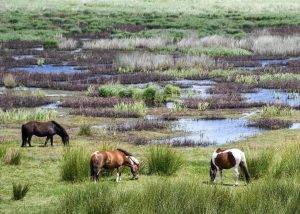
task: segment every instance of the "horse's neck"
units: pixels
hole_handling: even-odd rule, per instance
[[[57,134],[61,137],[63,137],[64,133],[62,129],[56,125],[54,127]]]

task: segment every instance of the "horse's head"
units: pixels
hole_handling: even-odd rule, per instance
[[[130,156],[128,157],[131,163],[131,172],[133,176],[132,178],[133,180],[137,180],[139,178],[140,164],[138,160],[134,157],[132,156]]]
[[[66,135],[62,137],[63,144],[65,145],[69,145],[69,135]]]
[[[217,170],[215,166],[212,161],[211,159],[210,175],[210,179],[211,183],[213,183],[215,179]]]

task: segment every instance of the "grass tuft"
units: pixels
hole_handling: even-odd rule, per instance
[[[13,192],[12,199],[15,200],[20,200],[25,197],[27,193],[29,190],[29,184],[25,184],[25,185],[13,183]]]
[[[10,165],[20,165],[21,161],[21,159],[22,155],[20,150],[16,149],[8,149],[5,154],[4,157],[4,163]]]

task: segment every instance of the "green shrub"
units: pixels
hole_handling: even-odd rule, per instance
[[[173,95],[171,96],[176,95],[180,95],[181,91],[181,89],[179,87],[168,84],[169,85],[166,85],[164,89],[164,93],[167,95]]]
[[[106,97],[119,96],[119,93],[120,91],[125,89],[125,87],[119,84],[107,84],[105,85],[104,85],[100,87],[99,86],[98,92],[99,96]]]
[[[78,135],[83,136],[91,136],[92,134],[91,128],[90,125],[86,124],[84,124],[80,126],[80,131],[79,129]]]
[[[10,165],[19,165],[21,162],[21,151],[17,149],[8,149],[5,154],[4,159],[4,163]]]
[[[66,148],[63,154],[63,157],[61,167],[61,176],[62,180],[67,181],[75,182],[76,181],[82,181],[88,178],[89,176],[89,160],[90,162],[89,156],[87,152],[84,148],[80,147],[71,147],[67,148]]]
[[[25,197],[27,193],[29,190],[29,184],[21,185],[23,184],[17,184],[13,183],[13,192],[12,199],[15,200],[19,200]]]
[[[269,175],[268,171],[269,172],[273,159],[273,155],[274,155],[273,151],[263,151],[265,152],[258,153],[247,158],[247,162],[248,168],[251,178],[256,179],[260,178],[264,176],[268,176]]]
[[[3,79],[3,83],[6,88],[11,88],[9,89],[14,88],[16,87],[16,83],[15,78],[12,74],[7,74],[5,75],[4,75]]]
[[[155,146],[151,146],[146,157],[147,161],[147,167],[149,171],[148,173],[151,174],[167,175],[171,175],[175,173],[179,170],[183,163],[182,157],[178,154],[175,150],[168,146],[157,145]]]
[[[44,65],[45,61],[45,59],[43,58],[38,58],[37,61],[37,65],[41,66]]]

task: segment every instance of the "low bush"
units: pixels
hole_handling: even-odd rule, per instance
[[[152,146],[150,147],[147,155],[146,156],[146,160],[148,171],[149,174],[170,175],[171,175],[177,172],[181,167],[183,163],[183,161],[182,156],[169,146],[155,145],[157,146]]]
[[[67,181],[75,182],[78,181],[82,181],[88,179],[89,175],[89,165],[90,157],[86,150],[82,147],[71,147],[65,149],[63,155],[61,167],[61,176],[62,180]]]
[[[80,126],[80,131],[79,129],[78,135],[83,136],[91,136],[92,134],[91,128],[90,125],[86,124],[84,124]]]
[[[3,78],[2,80],[5,87],[11,89],[16,87],[16,82],[15,77],[11,74],[6,74]]]

